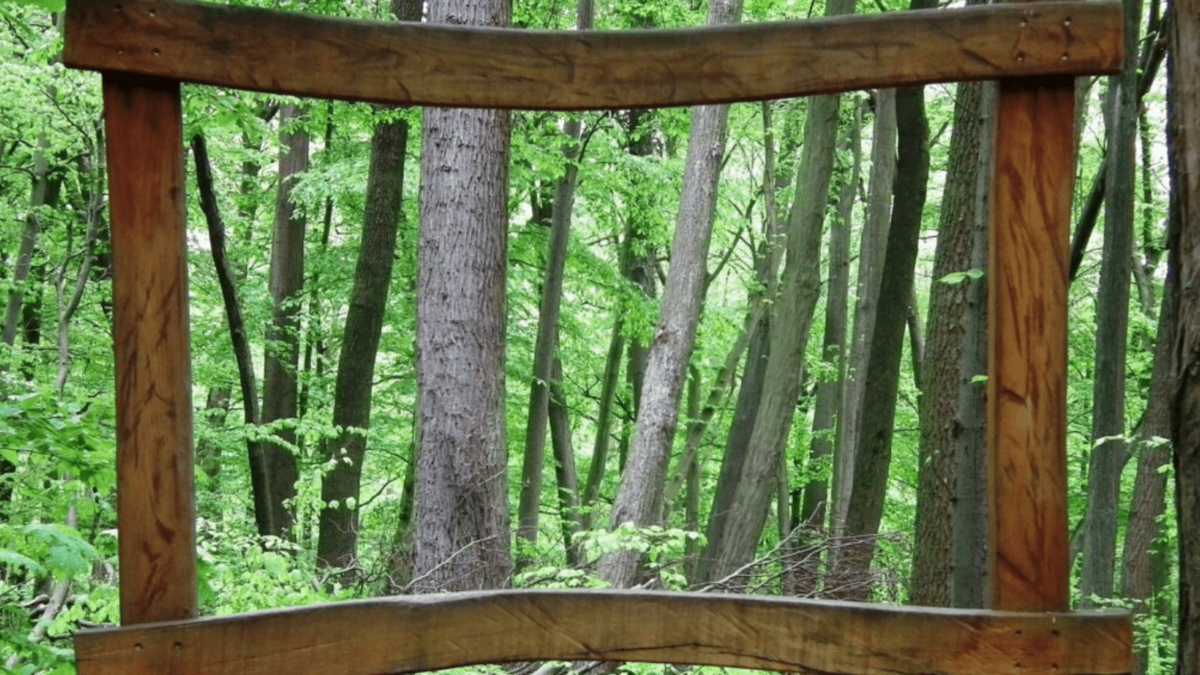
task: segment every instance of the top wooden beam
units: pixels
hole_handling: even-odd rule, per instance
[[[779,98],[879,87],[1053,74],[1072,75],[1118,72],[1122,62],[1121,7],[1114,3],[1054,2],[909,12],[699,29],[639,31],[540,31],[357,21],[245,7],[149,0],[68,0],[64,60],[69,66],[106,71],[127,71],[213,85],[302,96],[407,105],[533,109],[593,109],[677,106]]]

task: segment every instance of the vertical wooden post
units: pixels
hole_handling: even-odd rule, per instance
[[[989,246],[988,471],[989,517],[989,580],[991,609],[1064,612],[1069,605],[1069,582],[1066,497],[1066,341],[1068,237],[1075,162],[1074,129],[1075,92],[1071,77],[1004,80],[999,85]]]
[[[121,620],[128,624],[195,617],[197,596],[187,293],[185,194],[180,89],[179,82],[147,77],[105,74],[103,79],[112,234],[115,330],[119,557]]]

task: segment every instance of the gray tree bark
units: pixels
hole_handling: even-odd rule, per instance
[[[523,460],[522,481],[519,499],[517,536],[525,540],[531,547],[537,540],[541,497],[542,467],[544,462],[546,429],[548,420],[554,359],[557,346],[558,328],[571,220],[578,174],[578,159],[581,124],[578,118],[572,116],[564,125],[566,167],[563,176],[556,182],[551,213],[550,233],[535,345]],[[582,0],[577,7],[577,29],[590,30],[593,15],[592,0]]]
[[[1173,392],[1171,398],[1171,437],[1174,448],[1175,499],[1178,539],[1178,565],[1179,583],[1176,675],[1200,675],[1200,423],[1200,315],[1200,145],[1200,83],[1194,75],[1200,68],[1200,0],[1175,0],[1168,85],[1168,124],[1172,185],[1172,203],[1169,263],[1175,272],[1167,292],[1175,296],[1171,322]]]
[[[657,524],[662,518],[662,488],[676,429],[682,387],[694,344],[707,277],[707,257],[715,213],[717,185],[725,147],[728,105],[695,107],[683,182],[683,191],[672,244],[671,263],[661,304],[660,316],[650,350],[634,437],[610,519],[614,528],[629,521],[640,527]],[[602,556],[598,568],[599,576],[617,588],[634,585],[641,565],[638,551],[615,551]],[[741,0],[714,0],[709,7],[708,26],[738,23],[741,13]]]
[[[1121,472],[1128,457],[1124,411],[1126,349],[1133,247],[1138,101],[1137,91],[1138,73],[1136,68],[1141,19],[1141,0],[1124,0],[1125,28],[1125,73],[1110,77],[1105,104],[1108,131],[1104,239],[1097,312],[1095,366],[1092,407],[1092,450],[1089,461],[1087,509],[1084,520],[1084,544],[1080,586],[1082,606],[1091,606],[1094,598],[1112,598],[1117,535]]]
[[[341,431],[338,436],[321,443],[320,455],[327,468],[322,477],[317,557],[321,566],[344,570],[340,581],[348,585],[356,579],[357,543],[360,488],[367,443],[366,432],[370,425],[375,365],[392,276],[399,222],[402,214],[403,183],[409,123],[403,119],[390,119],[377,123],[372,135],[362,236],[345,324],[335,383],[332,422]],[[391,0],[391,12],[400,21],[419,21],[421,2]]]
[[[986,386],[975,379],[987,373],[987,268],[989,217],[987,205],[990,188],[996,90],[994,83],[986,83],[981,86],[978,112],[980,116],[979,147],[976,159],[977,181],[973,199],[971,268],[985,271],[984,279],[968,280],[963,322],[963,339],[953,440],[955,460],[955,505],[954,509],[951,596],[952,606],[964,608],[984,608],[987,583],[986,419]]]
[[[296,419],[298,408],[298,384],[296,372],[299,362],[300,295],[303,289],[304,245],[307,220],[292,199],[292,190],[298,177],[309,168],[309,141],[307,132],[299,128],[288,128],[289,123],[299,119],[302,113],[296,105],[284,105],[280,111],[281,145],[269,277],[269,285],[273,303],[272,320],[267,330],[268,347],[265,351],[262,413],[262,424]],[[293,428],[282,428],[274,434],[277,441],[262,441],[251,448],[251,473],[255,504],[255,514],[260,536],[290,537],[295,515],[294,507],[290,505],[296,494],[295,487],[298,476],[297,459],[293,451],[297,437]]]
[[[812,437],[809,460],[810,466],[823,467],[832,459],[836,444],[837,416],[842,407],[843,384],[846,368],[847,323],[848,319],[850,254],[853,204],[859,188],[861,163],[861,126],[862,106],[857,105],[847,141],[853,159],[849,173],[838,192],[837,219],[831,229],[829,241],[828,288],[825,310],[822,359],[827,375],[817,384]],[[824,533],[830,480],[823,476],[805,484],[797,525]]]
[[[696,578],[702,581],[713,581],[713,554],[722,549],[726,522],[749,447],[749,443],[762,394],[770,346],[770,311],[767,301],[774,298],[778,290],[777,275],[782,244],[776,205],[776,171],[773,116],[771,102],[763,102],[762,107],[765,154],[763,177],[765,214],[763,237],[754,252],[755,278],[761,290],[751,296],[746,320],[747,350],[733,415],[706,527],[707,539],[706,547],[696,565]]]
[[[744,465],[734,484],[733,502],[716,545],[711,542],[705,554],[712,566],[708,577],[722,579],[754,558],[776,488],[781,458],[794,415],[804,365],[803,358],[820,289],[820,250],[832,172],[840,96],[811,97],[805,122],[804,141],[797,178],[796,195],[789,217],[784,272],[769,329],[770,353],[765,373],[762,397],[756,415]],[[826,5],[826,17],[852,12],[854,1],[837,0]]]
[[[953,547],[953,520],[955,485],[955,437],[962,373],[962,357],[966,340],[966,319],[969,308],[970,280],[954,284],[940,282],[946,275],[971,269],[976,219],[976,196],[979,180],[978,156],[982,141],[981,83],[960,83],[957,87],[946,182],[943,194],[929,311],[927,368],[922,389],[920,417],[921,435],[912,588],[914,605],[950,606],[953,558],[944,553]]]
[[[420,434],[416,496],[416,551],[414,588],[421,592],[499,587],[506,583],[511,569],[505,424],[506,232],[510,123],[508,111],[425,108],[423,127],[421,230],[418,254],[417,343]],[[434,0],[429,7],[430,23],[508,26],[511,10],[506,0]]]
[[[860,239],[854,322],[850,340],[847,375],[843,382],[842,410],[839,416],[838,444],[833,469],[831,529],[835,535],[843,534],[854,472],[854,455],[859,431],[860,411],[865,393],[865,381],[868,347],[874,329],[883,261],[888,236],[896,162],[896,130],[895,89],[875,91],[875,112],[866,216]]]
[[[846,524],[846,534],[863,538],[839,558],[838,579],[867,579],[874,550],[873,536],[877,534],[882,515],[891,458],[891,446],[909,294],[911,290],[929,171],[928,126],[924,107],[923,86],[897,90],[898,155],[893,209],[882,273],[876,323],[870,342],[865,385],[871,396],[864,398],[854,465],[854,473]],[[855,584],[851,598],[866,599],[870,584]],[[937,6],[932,0],[914,0],[909,7],[914,10]]]

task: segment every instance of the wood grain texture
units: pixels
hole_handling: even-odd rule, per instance
[[[1111,73],[1123,62],[1119,4],[1062,2],[894,13],[806,21],[666,31],[543,31],[351,21],[252,8],[151,0],[70,0],[67,10],[64,62],[78,68],[135,72],[242,89],[392,104],[539,109],[585,109],[675,106],[777,98],[877,87],[1029,75]]]
[[[1074,85],[1071,77],[1001,81],[999,90],[989,246],[989,368],[987,406],[990,596],[992,609],[1027,611],[1063,611],[1068,608],[1069,584],[1066,495],[1066,345],[1068,236],[1074,177]]]
[[[482,663],[534,660],[631,660],[862,675],[908,673],[982,675],[1113,675],[1127,672],[1131,633],[1127,613],[1042,614],[934,609],[728,595],[614,591],[500,591],[407,597],[312,606],[304,608],[78,634],[76,643],[79,675],[139,673],[207,675],[403,673]]]
[[[149,77],[107,74],[103,79],[110,199],[115,327],[118,508],[121,619],[126,624],[190,618],[196,615],[196,575],[186,251],[185,184],[179,83]]]

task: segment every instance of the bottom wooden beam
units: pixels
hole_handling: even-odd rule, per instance
[[[938,675],[1117,675],[1128,672],[1132,627],[1127,613],[1008,613],[890,606],[728,595],[613,591],[501,591],[396,598],[320,605],[303,608],[81,633],[76,639],[78,674],[142,673],[206,675],[406,673],[476,664],[537,660],[604,660],[664,662],[852,675],[934,674]]]

